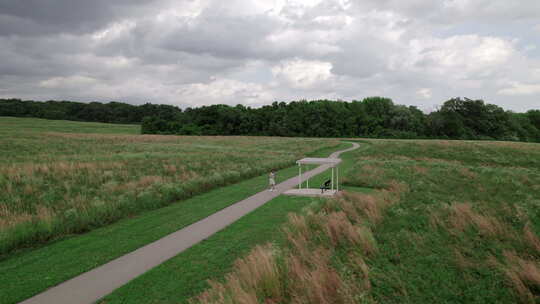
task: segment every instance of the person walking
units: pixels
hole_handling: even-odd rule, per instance
[[[269,175],[269,184],[270,188],[269,191],[275,191],[275,184],[276,186],[275,177],[275,170],[271,170],[271,171]]]

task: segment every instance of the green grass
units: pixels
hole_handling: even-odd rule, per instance
[[[374,140],[368,149],[356,152],[356,164],[348,178],[350,184],[368,187],[385,188],[391,180],[408,184],[410,190],[399,203],[388,209],[383,222],[376,226],[374,232],[380,252],[368,261],[372,285],[371,295],[375,301],[387,303],[464,303],[514,303],[522,300],[504,271],[512,267],[511,262],[504,258],[504,251],[514,251],[524,259],[532,261],[538,265],[540,256],[523,237],[523,227],[528,223],[536,234],[540,234],[540,144],[485,142],[447,141],[378,141]],[[469,204],[473,211],[491,221],[496,230],[493,234],[460,214],[453,214],[456,204]],[[452,222],[465,222],[465,231],[457,229]],[[534,295],[537,287],[526,282]],[[492,257],[502,265],[497,266],[489,262]]]
[[[278,228],[287,220],[287,214],[291,212],[297,212],[316,199],[310,198],[297,198],[293,200],[289,197],[279,196],[211,237],[192,247],[130,282],[104,298],[100,303],[184,303],[191,297],[208,288],[207,280],[220,278],[230,271],[236,258],[243,256],[255,245],[270,242],[281,242],[283,236]]]
[[[279,169],[291,166],[300,157],[318,150],[334,147],[339,143],[335,140],[256,137],[203,137],[115,134],[109,133],[134,131],[133,126],[39,120],[19,118],[0,118],[0,189],[4,189],[0,194],[0,259],[16,249],[38,246],[70,234],[83,233],[144,211],[156,209],[209,190],[260,175],[274,168]]]
[[[81,235],[74,235],[68,238],[54,242],[38,249],[32,248],[20,250],[15,254],[0,262],[0,285],[6,288],[0,289],[0,303],[16,303],[32,296],[79,274],[85,272],[167,235],[260,191],[267,189],[267,174],[235,184],[213,190],[153,211],[146,212],[134,217],[121,220],[116,223],[89,232]],[[297,174],[297,167],[291,167],[277,172],[277,183]],[[314,156],[325,156],[336,150],[347,148],[351,144],[340,144],[339,146],[325,148],[309,155]]]
[[[26,118],[4,117],[0,116],[0,134],[3,136],[12,136],[14,133],[19,135],[28,132],[42,132],[46,129],[45,131],[50,132],[75,133],[87,133],[110,134],[131,134],[133,135],[140,134],[140,125],[117,124],[86,122],[80,122],[61,120],[52,120],[33,118]]]
[[[251,195],[264,190],[267,186],[267,177],[265,175],[232,185],[214,190],[154,211],[150,211],[130,219],[125,219],[106,227],[100,228],[82,235],[76,235],[38,249],[30,249],[22,250],[6,260],[0,262],[0,285],[6,288],[1,288],[0,303],[16,303],[59,283],[98,266],[180,229]],[[277,182],[296,175],[295,167],[278,171]]]
[[[300,197],[280,196],[267,204],[241,219],[237,222],[211,237],[206,241],[196,245],[120,288],[104,299],[101,303],[184,303],[191,297],[208,287],[207,279],[222,280],[224,275],[231,269],[234,260],[241,257],[247,253],[252,246],[270,241],[282,240],[283,235],[279,233],[280,224],[285,223],[287,212],[300,211],[300,206],[304,206],[311,199]],[[330,169],[310,179],[310,188],[317,188],[329,177]],[[343,161],[340,166],[340,170],[347,172],[347,168],[352,166],[354,160],[349,153],[341,154]],[[349,191],[371,193],[372,189],[363,187],[345,186]],[[350,143],[345,143],[333,151],[345,149],[350,147]],[[298,167],[292,167],[288,173],[293,175],[298,172]],[[304,172],[317,166],[310,165],[303,167]],[[272,216],[273,220],[268,220],[266,216]],[[283,176],[282,172],[277,176]]]
[[[219,288],[210,289],[214,301],[221,296],[229,299],[250,293],[262,303],[318,302],[309,297],[325,296],[327,303],[539,303],[540,296],[540,144],[460,141],[424,141],[368,140],[362,149],[347,154],[345,184],[351,189],[377,188],[368,197],[352,196],[328,201],[306,216],[307,228],[298,221],[287,225],[295,238],[308,240],[305,246],[290,242],[272,251],[278,275],[252,285],[246,284],[239,287],[230,280]],[[354,238],[358,228],[374,239],[373,244]],[[246,279],[245,274],[234,268],[230,276],[241,281]],[[350,222],[353,229],[339,229],[345,222]],[[294,258],[300,256],[295,267],[287,267]],[[251,259],[253,267],[262,269],[255,259]],[[269,291],[267,287],[270,280],[276,288]],[[211,303],[229,303],[226,301],[215,301]],[[204,297],[198,300],[208,304]]]

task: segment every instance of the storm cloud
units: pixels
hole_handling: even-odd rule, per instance
[[[479,98],[511,110],[520,111],[540,107],[540,3],[536,0],[511,1],[501,0],[417,0],[411,1],[389,0],[260,0],[256,1],[240,0],[221,1],[213,0],[142,0],[94,1],[72,0],[32,0],[22,1],[0,0],[0,98],[14,97],[33,100],[66,99],[84,101],[106,101],[115,100],[138,104],[145,102],[173,104],[182,107],[219,103],[258,106],[280,100],[326,98],[350,100],[376,95],[391,97],[397,103],[411,105],[430,111],[447,99],[460,96]]]

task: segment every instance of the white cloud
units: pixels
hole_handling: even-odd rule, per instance
[[[529,95],[533,95],[540,94],[540,83],[538,84],[527,84],[516,82],[512,83],[510,87],[505,88],[498,91],[498,94],[505,95],[514,96]]]
[[[113,23],[109,26],[103,29],[94,32],[91,36],[96,42],[103,42],[110,41],[116,39],[121,36],[124,35],[131,30],[135,28],[136,24],[134,21],[126,20],[121,21]]]
[[[431,98],[433,94],[431,89],[427,88],[422,88],[418,90],[417,89],[416,94],[419,96],[425,99],[429,99]]]
[[[443,2],[443,6],[446,8],[448,8],[460,10],[466,10],[466,9],[471,3],[471,1],[469,0],[444,0]]]
[[[296,88],[309,89],[322,82],[329,80],[332,76],[331,70],[332,68],[332,64],[328,62],[316,61],[309,61],[297,59],[283,62],[280,64],[272,68],[272,72],[275,77],[284,79],[287,83]]]
[[[41,81],[39,84],[40,87],[52,89],[61,88],[78,88],[90,85],[95,85],[98,81],[91,77],[86,76],[74,75],[75,76],[63,77],[54,77]]]
[[[454,36],[443,39],[415,39],[411,41],[411,46],[412,54],[406,54],[411,55],[412,65],[433,69],[437,69],[443,72],[448,69],[455,70],[460,70],[464,72],[474,72],[499,66],[507,61],[515,51],[512,45],[512,43],[500,38],[490,37],[483,37],[476,35],[466,35],[464,36]]]
[[[342,29],[347,26],[352,24],[353,20],[353,17],[346,15],[326,15],[322,16],[316,16],[313,20],[314,22],[327,28],[338,29]]]
[[[177,89],[175,93],[185,98],[185,102],[192,106],[199,106],[214,103],[234,105],[240,103],[255,106],[259,106],[265,103],[271,102],[273,99],[272,95],[263,85],[254,83],[248,83],[232,79],[214,79],[209,83],[196,83],[183,86]]]

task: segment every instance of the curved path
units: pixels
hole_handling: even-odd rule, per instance
[[[236,203],[184,228],[125,255],[49,289],[21,303],[22,304],[50,303],[61,304],[88,304],[93,303],[133,279],[219,231],[269,201],[300,183],[298,176],[278,184],[273,192],[263,191]],[[323,165],[302,174],[302,182],[328,169],[330,165]],[[329,158],[337,158],[342,153],[357,149],[359,145],[352,142],[353,147],[332,153]]]

